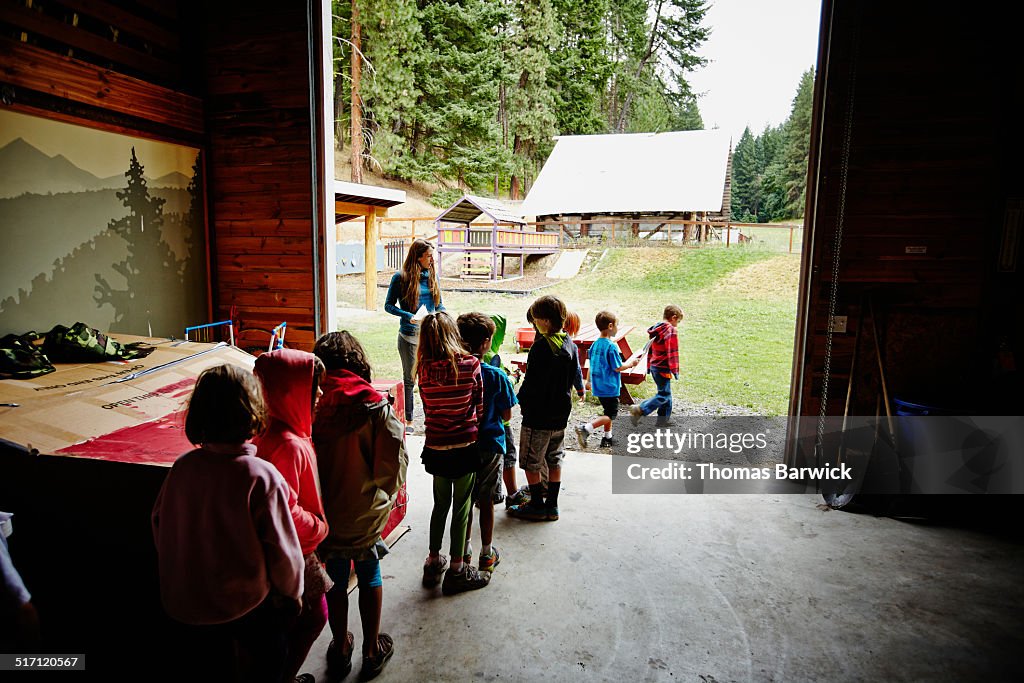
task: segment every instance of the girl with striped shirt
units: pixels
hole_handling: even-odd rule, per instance
[[[426,317],[421,324],[416,370],[425,416],[425,443],[421,458],[427,472],[433,476],[433,502],[429,538],[429,554],[423,569],[423,586],[432,588],[442,581],[442,594],[449,595],[485,587],[491,574],[481,572],[463,561],[468,519],[476,470],[479,464],[479,454],[476,445],[479,424],[483,414],[483,384],[479,360],[464,348],[455,322],[446,312],[436,312]],[[450,540],[451,564],[440,552],[449,508],[452,509]]]

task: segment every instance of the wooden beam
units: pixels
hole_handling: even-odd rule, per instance
[[[0,76],[6,84],[40,92],[59,98],[97,107],[191,132],[204,133],[204,126],[201,99],[177,92],[85,62],[61,56],[43,49],[0,37]]]
[[[105,0],[61,0],[61,4],[81,14],[89,15],[102,22],[114,25],[148,42],[159,46],[173,52],[178,52],[180,48],[180,37],[162,26],[116,6]]]
[[[159,78],[177,81],[180,77],[180,68],[175,64],[161,60],[145,53],[78,28],[36,11],[18,5],[0,4],[0,20],[23,30],[73,47],[122,65]]]
[[[364,252],[365,310],[376,310],[377,266],[377,255],[378,227],[375,212],[369,212],[365,218]]]
[[[342,201],[335,201],[335,214],[342,214],[366,216],[374,213],[375,206]]]

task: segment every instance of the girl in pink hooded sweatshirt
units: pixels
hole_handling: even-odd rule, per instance
[[[319,487],[317,465],[311,439],[313,412],[320,391],[319,384],[325,369],[322,362],[311,353],[289,349],[280,349],[262,355],[256,360],[254,372],[261,382],[267,408],[268,426],[255,440],[258,456],[274,465],[283,476],[291,491],[290,508],[305,563],[303,607],[290,632],[288,662],[283,680],[292,681],[327,621],[326,595],[330,582],[315,551],[328,532]]]

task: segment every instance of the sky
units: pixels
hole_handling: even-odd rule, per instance
[[[756,136],[768,125],[777,125],[788,119],[802,72],[816,66],[821,0],[709,0],[710,9],[705,16],[705,23],[713,30],[700,52],[710,60],[707,66],[689,75],[688,79],[695,93],[704,93],[698,102],[705,128],[718,127],[730,132],[735,145],[747,124]]]
[[[130,162],[132,146],[135,147],[137,157],[145,168],[145,174],[151,178],[158,178],[174,170],[190,177],[197,150],[167,143],[116,134],[38,117],[7,111],[0,111],[0,148],[20,137],[50,157],[61,154],[80,168],[102,178],[124,173]]]

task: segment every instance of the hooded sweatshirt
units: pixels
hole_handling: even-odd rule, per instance
[[[565,428],[572,408],[571,390],[575,386],[582,387],[577,348],[573,340],[566,335],[559,334],[545,336],[546,343],[533,343],[528,354],[526,374],[518,394],[524,426],[532,429],[561,430]],[[560,341],[560,345],[553,344],[552,339]]]
[[[324,394],[318,405],[313,426],[313,435],[329,532],[319,548],[323,558],[341,557],[359,560],[374,557],[372,549],[380,538],[398,492],[405,480],[408,460],[404,445],[404,429],[386,397],[377,392],[366,380],[347,370],[330,370],[323,384]]]
[[[678,361],[678,338],[676,328],[666,321],[662,321],[648,328],[648,332],[651,342],[648,358],[648,372],[654,370],[664,373],[669,373],[678,379],[679,366]]]
[[[258,456],[274,465],[283,476],[292,491],[291,511],[304,556],[313,552],[328,532],[321,500],[316,459],[311,440],[314,355],[306,352],[288,349],[279,349],[262,355],[256,360],[254,372],[262,383],[269,421],[267,429],[255,440]]]

